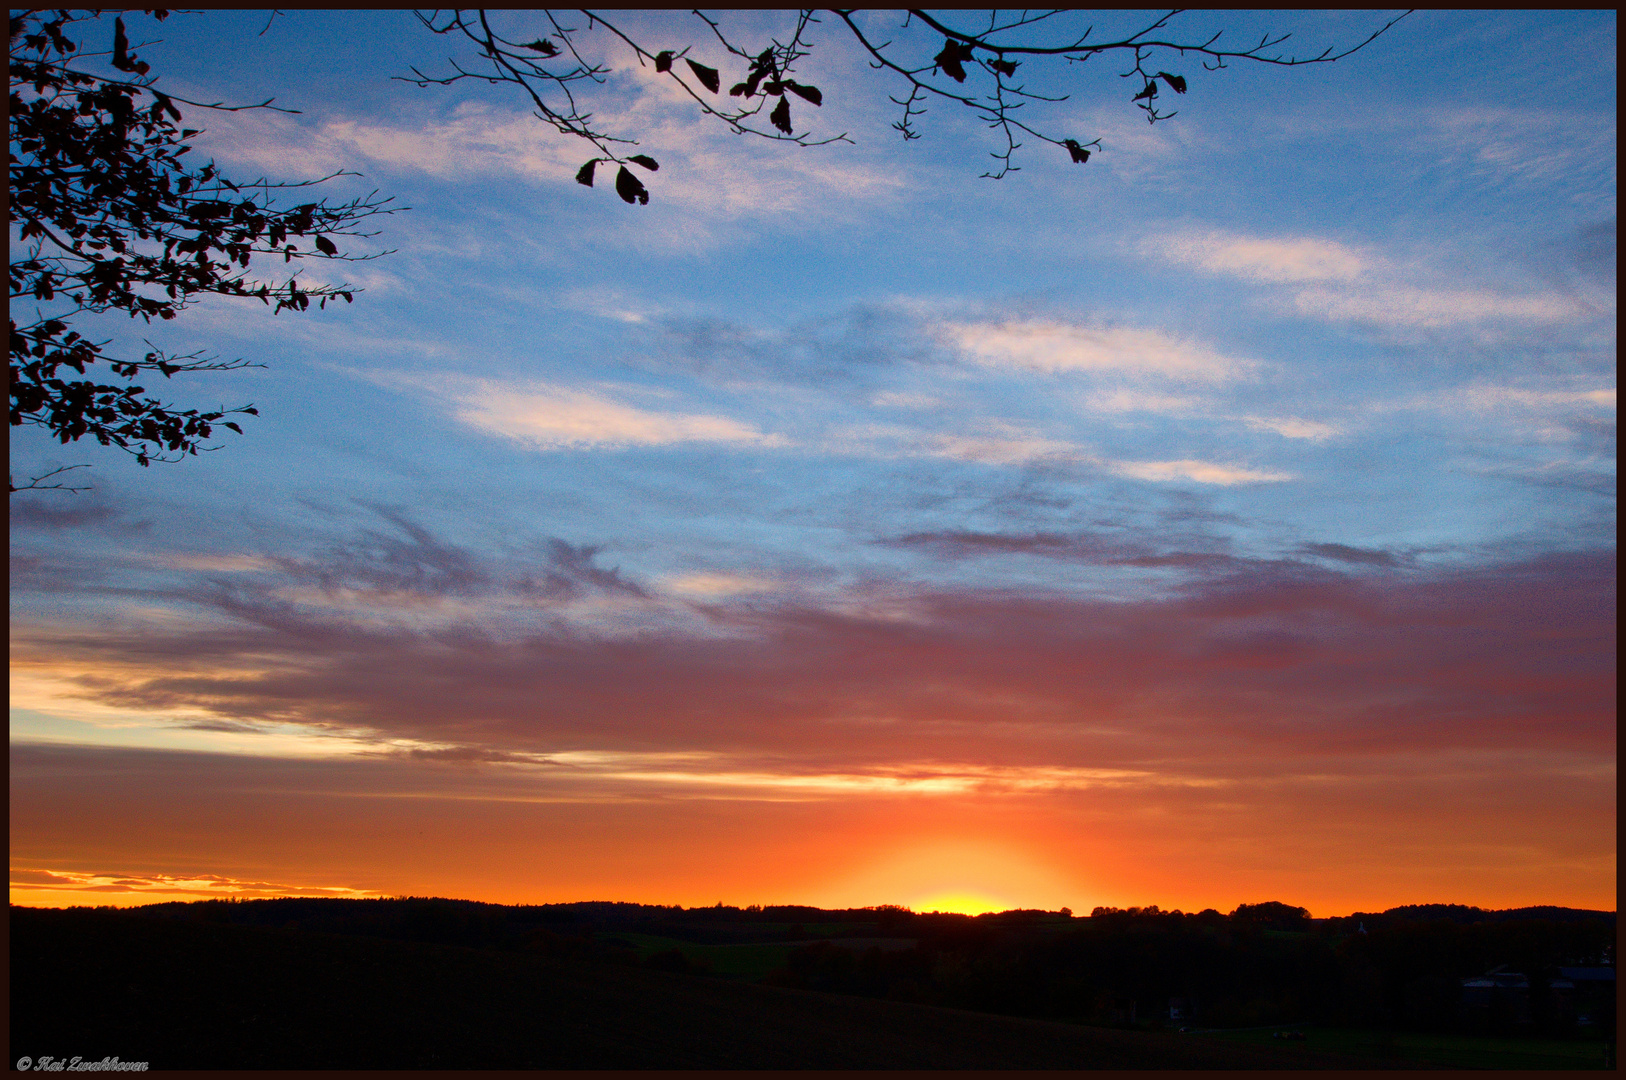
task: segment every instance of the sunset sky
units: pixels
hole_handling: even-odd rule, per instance
[[[1158,57],[1190,82],[1175,119],[1147,125],[1120,56],[1027,70],[1065,104],[1031,106],[1034,120],[1103,148],[1084,166],[1031,139],[1004,181],[981,180],[997,138],[972,117],[935,103],[908,144],[892,129],[900,83],[869,69],[844,27],[827,19],[799,76],[826,96],[795,121],[854,143],[808,148],[732,136],[598,36],[580,40],[615,70],[584,105],[660,161],[647,207],[572,182],[592,148],[543,126],[513,86],[417,87],[391,77],[476,59],[402,13],[207,13],[130,23],[164,89],[206,102],[275,100],[300,114],[186,112],[200,149],[237,179],[299,180],[346,168],[329,195],[390,194],[404,209],[351,251],[388,256],[303,273],[362,287],[353,305],[279,316],[253,302],[204,302],[171,324],[91,323],[101,336],[264,363],[265,368],[177,378],[161,392],[189,408],[254,403],[261,413],[203,457],[143,470],[124,454],[13,428],[14,475],[79,463],[92,491],[11,496],[11,900],[21,904],[127,904],[211,896],[437,895],[516,904],[586,900],[936,908],[1218,907],[1278,899],[1326,916],[1417,902],[1615,908],[1615,13],[1419,12],[1340,63],[1292,69]],[[1391,14],[1184,15],[1166,32],[1188,39],[1290,31],[1300,54],[1361,41]],[[743,76],[697,19],[628,15],[635,37]],[[791,19],[744,13],[723,24],[757,49]],[[930,57],[942,43],[873,13],[867,25]],[[1096,35],[1122,36],[1140,16],[1095,15]],[[549,33],[539,16],[512,16],[515,36]]]

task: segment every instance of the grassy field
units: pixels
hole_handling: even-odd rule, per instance
[[[1386,1064],[1299,1047],[1283,1048],[1149,1032],[1108,1030],[758,985],[746,980],[675,974],[631,964],[592,964],[526,953],[286,929],[155,919],[104,911],[11,909],[11,1061],[21,1056],[148,1061],[153,1068],[904,1069],[1318,1069],[1382,1067]]]
[[[797,946],[793,943],[767,943],[724,945],[701,945],[676,939],[638,933],[604,933],[596,936],[604,942],[623,942],[633,947],[639,959],[644,960],[655,954],[675,949],[692,961],[700,961],[713,975],[751,980],[759,980],[770,972],[785,966],[789,952]]]
[[[1495,1038],[1460,1035],[1393,1032],[1374,1030],[1309,1027],[1283,1028],[1305,1034],[1304,1042],[1275,1040],[1271,1030],[1200,1033],[1197,1037],[1253,1046],[1304,1049],[1432,1067],[1468,1069],[1573,1070],[1604,1069],[1604,1047],[1601,1041],[1528,1038]]]

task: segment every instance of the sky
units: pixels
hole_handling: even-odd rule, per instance
[[[71,465],[90,491],[11,496],[11,901],[27,905],[130,904],[224,896],[446,896],[514,904],[597,900],[966,910],[1149,905],[1193,910],[1279,899],[1325,917],[1415,903],[1615,908],[1615,14],[1608,12],[1419,12],[1341,62],[1293,69],[1158,55],[1190,84],[1174,118],[1147,125],[1120,57],[1029,65],[1032,124],[1102,146],[1085,165],[1030,138],[1004,180],[983,179],[998,138],[962,108],[934,103],[907,143],[892,128],[903,91],[828,17],[797,73],[825,102],[793,105],[797,128],[853,141],[808,148],[730,134],[600,33],[578,39],[611,73],[581,93],[596,121],[660,160],[644,207],[572,180],[591,148],[538,122],[515,86],[402,82],[476,57],[398,12],[212,12],[130,23],[163,88],[199,101],[275,101],[299,113],[186,111],[198,149],[236,179],[301,180],[347,169],[325,189],[336,200],[376,190],[402,209],[346,250],[378,259],[307,265],[302,280],[358,285],[355,304],[292,314],[218,297],[159,327],[86,321],[103,338],[244,359],[265,367],[177,378],[162,390],[183,407],[255,404],[260,414],[199,458],[143,469],[122,453],[13,428],[14,475]],[[1288,32],[1301,55],[1361,41],[1393,13],[1181,15],[1166,32],[1183,40]],[[728,84],[745,73],[694,18],[655,12],[617,24],[652,50],[688,46]],[[723,25],[754,50],[792,25],[784,13],[735,13]],[[875,12],[865,28],[928,60],[941,41]],[[1139,16],[1095,13],[1097,35],[1122,36]],[[538,15],[510,15],[513,36],[549,33]]]

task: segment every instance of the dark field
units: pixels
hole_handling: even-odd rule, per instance
[[[1371,1063],[1345,1056],[1155,1032],[1115,1031],[610,965],[455,946],[295,930],[155,919],[115,911],[11,909],[12,1008],[10,1054],[151,1062],[152,1068],[897,1068],[958,1069],[1183,1068],[1207,1069],[1371,1067]]]
[[[1613,983],[1561,990],[1558,963],[1613,963],[1614,914],[1547,909],[1410,908],[1337,920],[1312,920],[1282,904],[1245,906],[1232,914],[1097,910],[1090,918],[1035,911],[976,917],[918,914],[895,908],[827,912],[811,908],[666,908],[612,903],[511,907],[450,900],[287,900],[154,905],[136,910],[11,908],[11,1056],[149,1061],[154,1068],[913,1068],[917,1069],[1604,1068],[1612,1035]],[[1472,1007],[1457,979],[1511,963],[1532,974],[1531,988]]]

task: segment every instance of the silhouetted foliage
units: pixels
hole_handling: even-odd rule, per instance
[[[1334,919],[1310,919],[1303,908],[1277,902],[1241,905],[1232,913],[1097,908],[1087,919],[1040,911],[1012,911],[976,916],[914,912],[897,907],[829,911],[800,906],[679,908],[617,903],[506,906],[427,898],[392,900],[289,899],[156,905],[138,910],[147,917],[245,925],[521,952],[587,963],[625,965],[639,959],[624,934],[686,943],[645,952],[640,966],[689,975],[708,974],[712,966],[697,949],[786,942],[785,965],[765,978],[773,985],[1030,1017],[1139,1028],[1171,1022],[1171,1002],[1182,1002],[1182,1022],[1209,1028],[1318,1024],[1432,1031],[1573,1034],[1580,1016],[1604,1011],[1585,989],[1561,988],[1560,966],[1614,964],[1614,914],[1547,907],[1494,912],[1459,906],[1416,906]],[[1462,980],[1496,969],[1527,975],[1529,988],[1500,995],[1501,1010],[1466,1009]]]
[[[1310,928],[1310,914],[1306,909],[1272,901],[1256,904],[1241,904],[1229,915],[1233,921],[1247,923],[1276,930],[1289,932],[1306,931]]]
[[[825,11],[859,43],[873,67],[908,89],[907,96],[888,98],[903,111],[893,126],[906,141],[920,137],[917,122],[933,99],[962,107],[1002,135],[1005,146],[991,155],[999,165],[983,176],[998,179],[1018,170],[1012,159],[1024,136],[1064,149],[1073,163],[1085,164],[1101,143],[1029,117],[1024,107],[1070,100],[1058,87],[1066,78],[1052,72],[1039,77],[1048,83],[1043,90],[1031,79],[1041,61],[1059,61],[1063,69],[1101,55],[1122,55],[1133,62],[1121,75],[1137,90],[1129,98],[1154,123],[1177,115],[1156,109],[1159,81],[1180,96],[1188,92],[1187,76],[1148,68],[1159,56],[1199,60],[1204,70],[1217,71],[1234,59],[1284,67],[1334,62],[1359,51],[1405,16],[1396,16],[1356,45],[1302,57],[1276,52],[1290,34],[1267,35],[1250,48],[1221,46],[1221,32],[1203,39],[1160,36],[1181,12],[1171,10],[1128,37],[1092,41],[1093,25],[1079,34],[1063,25],[1068,10],[935,14],[908,9],[895,33],[881,41],[859,25],[852,8]],[[680,87],[701,114],[722,123],[731,131],[808,147],[852,140],[844,133],[817,138],[792,116],[792,96],[818,108],[825,100],[825,90],[792,79],[793,70],[814,50],[809,31],[822,22],[819,12],[803,8],[785,40],[775,37],[761,49],[730,37],[718,20],[694,10],[699,36],[730,63],[743,66],[743,77],[723,95],[720,70],[688,56],[703,45],[653,49],[633,39],[623,21],[610,22],[602,12],[531,12],[546,27],[543,36],[531,28],[510,38],[496,31],[486,10],[455,10],[417,16],[435,34],[462,37],[474,45],[485,66],[470,71],[453,59],[451,75],[433,76],[414,68],[410,81],[422,87],[472,80],[515,85],[526,94],[539,118],[559,132],[589,141],[598,152],[576,175],[579,182],[590,187],[599,162],[654,164],[646,155],[622,155],[639,140],[598,127],[581,100],[583,91],[605,82],[612,69],[584,59],[577,46],[595,31]],[[625,202],[648,203],[642,183],[622,168],[615,189]]]
[[[12,1054],[77,1053],[90,1060],[113,1054],[160,1069],[747,1069],[1044,1069],[1360,1067],[1358,1060],[1209,1040],[1191,1040],[906,1006],[883,1000],[810,994],[725,979],[667,972],[523,946],[513,951],[264,925],[265,902],[195,905],[211,917],[154,918],[149,910],[11,908]],[[635,904],[495,910],[546,922],[529,930],[570,940],[562,915],[637,919]],[[284,914],[338,904],[351,913],[437,906],[479,910],[496,907],[442,901],[300,902],[271,909]],[[841,923],[863,912],[822,914]]]
[[[347,284],[304,287],[294,274],[275,282],[249,279],[247,270],[254,255],[281,255],[284,263],[305,259],[348,260],[333,238],[373,236],[358,227],[374,215],[393,212],[376,194],[340,203],[306,202],[285,209],[273,205],[277,193],[306,188],[343,174],[297,183],[233,182],[212,163],[194,165],[184,158],[199,130],[181,127],[181,104],[205,109],[273,108],[271,102],[239,107],[194,102],[160,91],[150,67],[132,51],[122,16],[113,20],[110,64],[120,76],[97,75],[85,62],[101,54],[83,52],[71,34],[100,13],[25,11],[11,15],[9,46],[9,222],[18,238],[9,262],[11,426],[40,425],[64,445],[87,436],[127,451],[142,465],[196,454],[219,426],[242,433],[232,415],[256,415],[252,406],[206,411],[168,406],[133,381],[142,375],[227,370],[249,365],[167,353],[151,343],[140,358],[114,356],[72,327],[76,315],[120,312],[145,322],[170,320],[204,294],[255,298],[279,311],[302,311],[342,297],[348,304],[357,290]],[[63,377],[64,367],[81,376],[103,362],[124,385]],[[52,472],[10,490],[81,490],[62,483],[43,484]],[[17,317],[32,302],[33,316]]]

